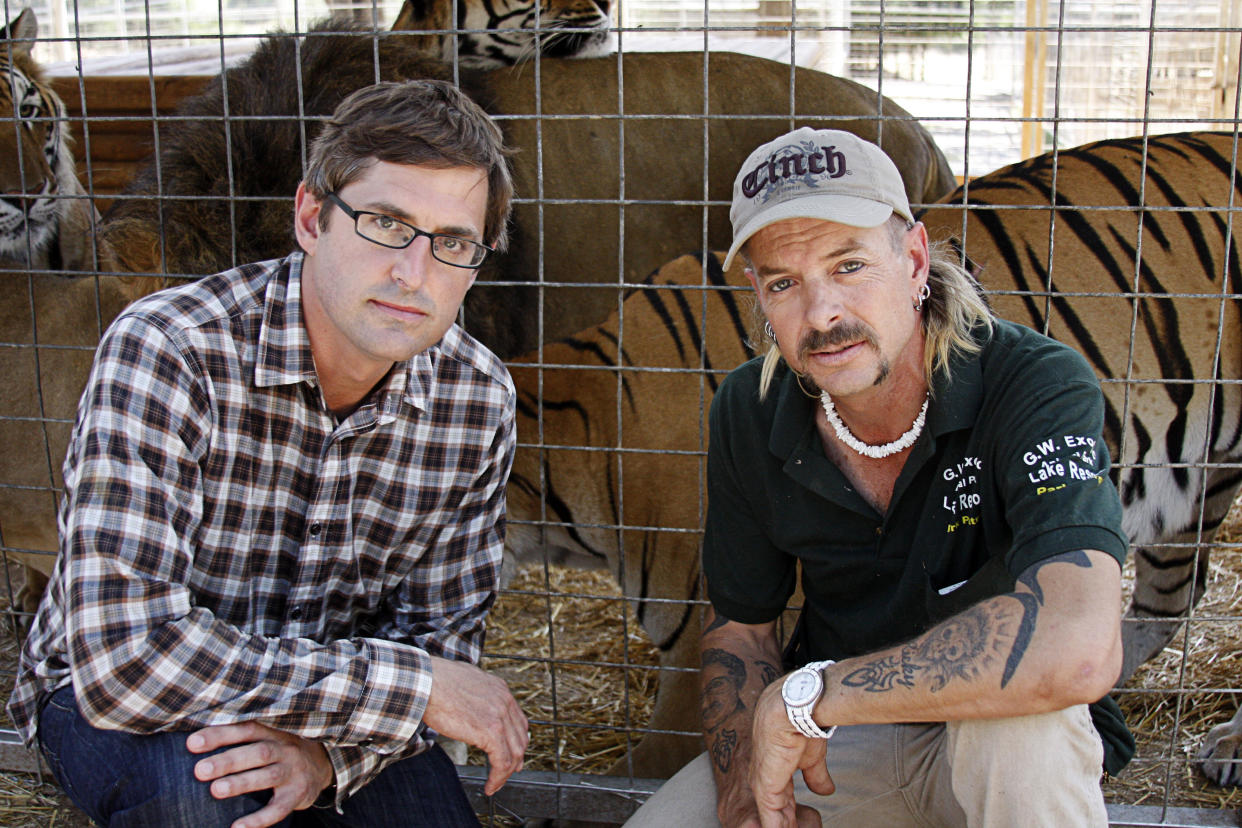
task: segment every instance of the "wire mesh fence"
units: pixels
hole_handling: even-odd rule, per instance
[[[1209,729],[1228,726],[1237,710],[1238,586],[1242,573],[1237,515],[1220,520],[1238,487],[1242,361],[1234,241],[1239,30],[1236,3],[907,3],[687,0],[679,4],[632,0],[615,8],[608,53],[569,62],[539,52],[566,28],[552,26],[559,4],[541,4],[505,68],[489,68],[476,53],[498,35],[451,3],[434,41],[389,30],[399,3],[351,10],[358,29],[307,37],[307,28],[331,9],[307,3],[232,6],[185,3],[34,3],[41,29],[8,40],[9,59],[33,46],[68,114],[30,110],[16,83],[0,125],[19,147],[26,130],[56,123],[72,131],[82,194],[61,187],[48,201],[93,207],[77,237],[96,240],[128,209],[154,228],[149,249],[41,247],[34,231],[18,230],[0,275],[0,547],[9,563],[5,588],[14,645],[54,553],[61,460],[94,343],[125,302],[160,285],[292,250],[291,197],[313,135],[334,101],[320,89],[424,71],[455,78],[496,116],[513,147],[517,196],[511,253],[481,274],[460,321],[508,362],[524,403],[510,504],[508,578],[492,616],[484,664],[507,680],[532,721],[532,746],[520,793],[479,803],[494,825],[540,815],[614,822],[697,750],[698,543],[705,506],[706,409],[719,380],[755,352],[746,281],[710,256],[683,253],[727,248],[729,186],[742,159],[763,140],[802,124],[848,128],[880,142],[903,169],[915,210],[949,199],[928,216],[960,239],[999,311],[1083,348],[1101,374],[1114,412],[1114,472],[1130,511],[1140,582],[1171,598],[1154,610],[1183,613],[1170,638],[1117,693],[1140,745],[1134,763],[1104,786],[1115,824],[1216,824],[1240,804],[1234,788],[1211,785],[1195,762]],[[32,167],[14,163],[4,202],[29,217],[42,184]],[[1025,245],[1017,262],[983,240],[990,220]],[[1213,131],[1210,156],[1157,136],[1188,130]],[[1077,157],[1072,147],[1090,140],[1134,138],[1121,157],[1099,148]],[[268,48],[267,70],[211,82],[226,67],[253,65],[255,47]],[[1028,184],[1026,200],[987,198],[995,182]],[[1038,168],[999,169],[1048,150]],[[11,684],[15,646],[9,646],[0,683]],[[1082,170],[1110,165],[1105,185]],[[141,189],[122,190],[146,169]]]

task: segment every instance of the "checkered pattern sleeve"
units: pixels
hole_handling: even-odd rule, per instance
[[[437,536],[433,551],[424,557],[421,577],[406,579],[387,602],[376,635],[384,641],[407,643],[421,651],[444,658],[477,663],[482,650],[485,615],[493,604],[501,562],[504,538],[505,487],[516,446],[511,396],[488,455],[494,459],[454,506],[458,521]],[[338,802],[389,763],[401,758],[401,754],[382,754],[368,748],[328,749],[337,774]]]

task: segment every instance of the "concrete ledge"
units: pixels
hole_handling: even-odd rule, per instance
[[[662,784],[660,780],[537,771],[522,771],[512,777],[495,797],[488,798],[481,792],[487,777],[487,768],[471,766],[456,766],[464,787],[477,812],[528,818],[571,818],[579,821],[618,824],[623,822]],[[1195,808],[1163,808],[1159,806],[1109,804],[1109,826],[1119,828],[1242,828],[1238,810],[1219,810]],[[15,730],[0,728],[0,768],[11,771],[48,774],[47,768],[35,752],[24,748]]]

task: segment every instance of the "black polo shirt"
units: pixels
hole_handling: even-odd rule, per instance
[[[703,558],[710,600],[719,613],[732,620],[754,624],[775,620],[793,593],[797,562],[803,567],[805,653],[802,660],[851,657],[910,640],[934,624],[984,598],[1014,590],[1016,576],[1036,562],[1069,551],[1096,548],[1123,562],[1126,548],[1118,496],[1108,476],[1109,455],[1102,439],[1103,398],[1097,381],[1083,358],[1070,348],[1020,326],[999,320],[979,355],[953,360],[950,379],[937,375],[924,429],[898,478],[887,514],[878,514],[825,455],[813,417],[819,401],[804,394],[783,362],[764,401],[758,401],[759,359],[730,373],[713,400],[708,465],[709,502]]]

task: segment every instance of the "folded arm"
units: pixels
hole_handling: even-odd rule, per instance
[[[1108,692],[1120,671],[1120,569],[1114,557],[1090,550],[1060,554],[1030,567],[1019,577],[1015,591],[987,599],[944,621],[909,643],[831,665],[824,671],[825,689],[812,717],[821,726],[922,721],[931,722],[1028,715],[1096,701]],[[764,691],[755,708],[752,784],[763,825],[791,825],[783,815],[792,811],[792,787],[788,783],[799,764],[791,758],[797,751],[781,748],[792,741],[808,746],[815,741],[804,738],[789,724],[777,682]]]

